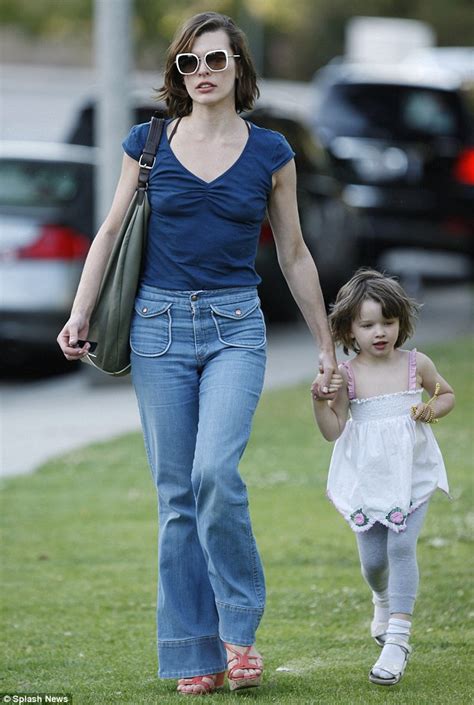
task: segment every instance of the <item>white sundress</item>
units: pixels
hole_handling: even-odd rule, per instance
[[[330,465],[327,489],[327,495],[355,532],[367,531],[378,521],[398,533],[406,528],[407,516],[427,500],[438,487],[449,495],[448,482],[443,458],[430,425],[411,419],[411,406],[422,402],[422,389],[416,389],[416,349],[408,353],[408,390],[362,399],[356,398],[354,376],[350,362],[342,363],[347,371],[351,418],[347,422],[343,432],[335,444]]]

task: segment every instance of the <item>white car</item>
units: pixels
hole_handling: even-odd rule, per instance
[[[56,347],[56,336],[68,316],[83,265],[94,231],[94,172],[96,157],[96,149],[77,145],[36,142],[9,142],[0,142],[0,344],[12,344],[26,348],[28,344],[35,344],[35,350]]]

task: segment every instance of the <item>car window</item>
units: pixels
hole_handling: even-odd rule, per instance
[[[95,105],[88,104],[81,109],[71,129],[66,141],[69,143],[88,146],[93,146],[96,144],[95,125]],[[132,119],[130,125],[144,123],[150,121],[152,116],[157,113],[159,117],[166,117],[165,107],[163,103],[154,103],[150,101],[151,103],[137,106],[133,111]]]
[[[319,107],[317,118],[317,125],[333,135],[355,136],[380,138],[393,137],[401,139],[430,139],[440,137],[454,137],[464,139],[467,130],[460,100],[457,92],[406,86],[371,84],[339,84],[331,87]]]
[[[411,92],[404,96],[402,96],[400,108],[403,123],[408,129],[433,135],[455,135],[457,131],[457,117],[455,112],[445,96],[439,93],[424,91],[418,91],[416,92]]]
[[[45,206],[58,205],[72,201],[78,192],[80,177],[80,170],[77,165],[52,162],[38,162],[33,160],[1,159],[0,164],[0,205]]]

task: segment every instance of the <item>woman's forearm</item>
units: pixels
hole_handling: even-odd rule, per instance
[[[139,167],[137,162],[127,155],[124,154],[121,174],[110,210],[90,248],[73,305],[71,315],[80,315],[88,320],[94,307],[100,287],[101,282],[116,238],[131,202],[137,185]]]
[[[324,300],[320,285],[317,269],[307,247],[303,243],[288,261],[280,261],[280,266],[293,296],[304,317],[313,336],[323,352],[334,354],[334,347],[328,324]]]
[[[101,283],[115,240],[115,236],[109,232],[102,226],[92,244],[87,257],[85,263],[76,295],[72,306],[71,315],[80,314],[86,318],[89,319],[95,304]]]

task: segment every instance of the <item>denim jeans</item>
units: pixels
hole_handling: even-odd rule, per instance
[[[165,290],[142,284],[137,295],[131,329],[132,375],[140,412],[148,459],[158,493],[159,525],[158,634],[159,675],[165,679],[216,673],[226,669],[224,641],[240,645],[251,645],[264,610],[265,590],[263,571],[250,522],[246,487],[239,474],[238,465],[249,438],[252,420],[263,387],[266,353],[265,326],[256,289],[248,287],[190,292]]]

